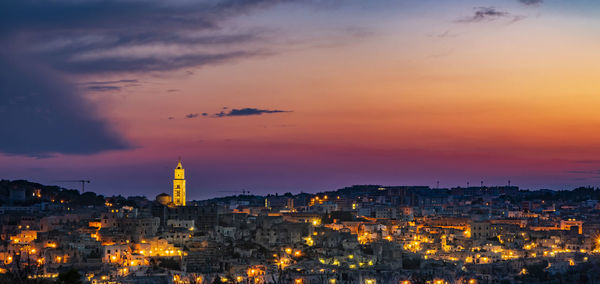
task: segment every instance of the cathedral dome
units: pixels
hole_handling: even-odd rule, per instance
[[[165,193],[162,193],[156,196],[156,201],[163,205],[167,205],[167,204],[171,203],[172,199],[171,196]]]

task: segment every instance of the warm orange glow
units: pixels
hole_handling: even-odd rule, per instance
[[[100,229],[102,226],[100,221],[90,221],[88,224],[89,227]]]
[[[312,237],[309,236],[309,237],[304,238],[305,241],[308,246],[313,246],[314,244],[314,239],[313,241]]]

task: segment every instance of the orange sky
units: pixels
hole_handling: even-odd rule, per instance
[[[314,190],[360,183],[417,184],[433,185],[439,179],[444,186],[455,186],[487,180],[500,184],[512,179],[513,183],[532,188],[597,185],[600,162],[600,117],[597,113],[600,102],[600,65],[598,28],[599,20],[584,13],[586,3],[569,7],[549,1],[532,7],[518,3],[469,1],[453,6],[425,0],[424,4],[411,6],[393,5],[398,10],[388,11],[382,6],[367,7],[368,17],[359,13],[358,4],[349,8],[332,7],[322,10],[293,5],[273,8],[241,16],[227,22],[227,27],[266,30],[265,40],[250,44],[265,53],[220,64],[187,67],[167,72],[142,72],[72,75],[77,81],[135,79],[140,83],[113,92],[87,93],[86,98],[95,103],[104,117],[136,147],[130,150],[105,152],[89,156],[63,155],[41,160],[11,156],[0,157],[3,163],[16,163],[24,167],[47,167],[58,161],[60,165],[51,175],[72,176],[81,174],[92,177],[98,172],[99,190],[112,191],[127,175],[116,169],[123,164],[133,168],[135,179],[143,179],[145,170],[154,176],[150,180],[124,182],[129,187],[157,193],[169,186],[170,169],[180,155],[192,173],[188,175],[197,191],[192,198],[210,196],[219,191],[247,187],[260,191],[279,190],[283,191]],[[216,112],[245,108],[290,111],[238,117],[213,117]],[[480,6],[489,6],[507,13],[479,21],[468,18]],[[181,47],[153,46],[136,52],[187,52]],[[21,175],[11,170],[9,176],[31,178],[32,174]],[[294,11],[286,21],[283,11]],[[188,114],[200,114],[195,118],[184,118]]]

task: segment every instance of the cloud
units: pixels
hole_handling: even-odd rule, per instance
[[[123,83],[136,83],[140,82],[136,79],[121,79],[123,80],[105,81],[93,81],[87,82],[84,84],[91,85],[109,85]]]
[[[120,91],[121,89],[121,87],[120,86],[102,85],[95,85],[93,86],[89,86],[85,89],[92,91],[104,92],[105,91]]]
[[[82,84],[87,85],[86,89],[90,91],[100,92],[113,91],[120,91],[124,87],[137,86],[139,81],[136,79],[121,79],[123,80],[103,81],[96,81],[86,82]]]
[[[46,1],[10,1],[0,1],[0,42],[7,43],[56,69],[69,73],[81,74],[163,71],[221,63],[231,60],[264,54],[267,52],[251,44],[263,41],[261,30],[223,29],[222,23],[230,18],[258,9],[268,7],[286,1],[270,0],[182,1],[166,2],[157,0],[135,1],[74,1],[68,0]],[[188,70],[187,74],[194,74]]]
[[[192,118],[196,118],[200,115],[197,113],[192,113],[185,115],[185,118],[191,119]]]
[[[25,58],[9,59],[0,56],[0,130],[3,134],[0,140],[0,152],[12,155],[20,155],[40,157],[48,157],[57,153],[68,154],[92,154],[104,151],[113,150],[129,149],[133,147],[111,127],[108,122],[98,115],[97,109],[88,102],[83,99],[77,87],[51,71],[39,66]]]
[[[439,33],[432,33],[427,36],[439,38],[454,38],[459,36],[459,34],[455,33],[451,33],[450,31],[446,30],[446,31]]]
[[[240,28],[225,29],[222,24],[231,18],[284,2],[279,0],[167,1],[152,0],[136,1],[108,0],[104,1],[80,1],[66,0],[44,1],[26,1],[9,0],[0,2],[0,84],[0,133],[6,134],[0,140],[0,152],[18,155],[42,156],[56,154],[91,154],[109,150],[128,149],[132,146],[111,126],[109,121],[100,116],[97,109],[82,97],[82,91],[116,91],[140,82],[134,79],[107,81],[95,81],[79,84],[68,79],[73,75],[85,74],[91,76],[108,73],[158,72],[226,63],[234,60],[271,54],[272,52],[261,47],[263,31]]]
[[[525,5],[538,5],[544,2],[542,1],[544,0],[517,0],[521,3]]]
[[[236,59],[245,58],[267,54],[260,51],[234,51],[232,52],[227,52],[211,54],[195,54],[170,57],[153,56],[136,58],[130,57],[102,57],[91,60],[86,60],[66,61],[56,62],[55,67],[63,71],[70,73],[106,73],[167,71],[174,70],[190,66],[200,66],[227,62]]]
[[[289,112],[291,111],[279,110],[269,110],[253,108],[243,108],[241,109],[232,109],[228,112],[221,111],[221,112],[215,114],[216,117],[237,116],[245,116],[258,115],[276,113],[280,113]]]
[[[506,18],[511,19],[511,22],[522,20],[525,17],[521,16],[513,15],[508,12],[499,10],[494,7],[475,7],[473,15],[457,20],[457,22],[464,23],[474,23],[491,21],[499,19]]]

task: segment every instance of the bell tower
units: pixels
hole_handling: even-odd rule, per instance
[[[173,190],[173,201],[174,205],[179,206],[186,206],[186,184],[185,179],[184,168],[182,167],[181,158],[179,158],[178,163],[174,171]]]

